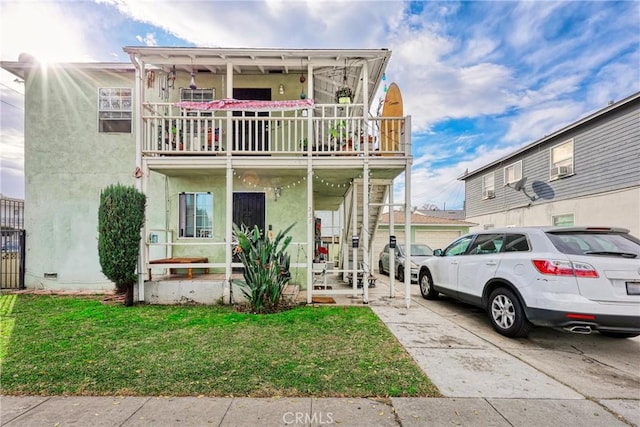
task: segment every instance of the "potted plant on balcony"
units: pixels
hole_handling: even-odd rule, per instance
[[[353,93],[351,88],[347,86],[342,87],[336,91],[335,96],[335,102],[338,104],[350,104],[352,101],[353,97]]]

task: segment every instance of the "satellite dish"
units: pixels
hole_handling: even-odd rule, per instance
[[[527,177],[523,177],[514,184],[514,189],[517,191],[521,191],[524,189],[527,179]]]

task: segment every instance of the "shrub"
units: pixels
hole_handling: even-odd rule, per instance
[[[146,196],[133,187],[118,184],[109,186],[101,192],[98,216],[98,230],[99,234],[98,243],[99,258],[102,271],[108,279],[115,283],[116,291],[125,292],[125,306],[133,305],[133,287],[137,281],[136,268],[139,255],[140,231],[144,223],[145,213]]]
[[[234,232],[238,242],[235,250],[244,266],[244,281],[233,281],[238,284],[249,303],[252,311],[258,313],[268,313],[276,311],[280,308],[283,291],[290,279],[290,257],[285,251],[291,241],[292,237],[286,235],[294,225],[293,224],[283,231],[281,231],[271,240],[261,233],[260,229],[256,226],[251,230],[244,226],[240,228],[233,223]]]

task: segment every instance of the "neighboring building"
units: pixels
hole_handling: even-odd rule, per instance
[[[459,178],[465,182],[465,196],[466,220],[478,223],[477,229],[510,226],[549,225],[583,226],[592,225],[627,227],[633,235],[640,237],[640,93],[636,93],[541,139],[511,154]]]
[[[419,209],[416,211],[425,215],[439,218],[443,218],[457,220],[463,220],[466,218],[466,214],[463,209],[459,210],[441,210],[423,209]]]
[[[19,243],[19,238],[20,232],[24,227],[24,200],[20,199],[7,197],[0,193],[0,247],[4,250],[8,248],[15,248]]]
[[[41,65],[25,54],[16,62],[2,62],[2,67],[25,81],[25,133],[27,261],[27,287],[57,289],[114,287],[101,272],[97,248],[97,214],[101,190],[116,182],[136,186],[148,196],[139,270],[138,298],[150,302],[164,300],[210,302],[241,294],[231,286],[233,269],[242,265],[232,257],[233,242],[232,223],[258,226],[267,233],[282,230],[295,222],[290,249],[292,277],[312,298],[312,262],[319,248],[314,212],[343,210],[338,263],[345,274],[361,267],[368,273],[367,263],[372,247],[372,235],[394,179],[404,173],[410,177],[410,117],[372,117],[370,110],[391,56],[389,49],[319,50],[124,47],[132,63],[85,63]],[[163,281],[166,269],[188,269],[212,273],[204,280]],[[355,289],[334,289],[330,293],[355,293]],[[410,195],[408,191],[404,202],[409,207]]]
[[[417,211],[412,213],[410,217],[411,227],[411,242],[427,244],[433,249],[444,248],[451,242],[469,231],[471,227],[477,225],[468,221],[430,216]],[[390,231],[390,216],[388,212],[381,215],[374,243],[373,254],[376,266],[378,256],[388,242],[390,235],[395,235],[398,243],[405,243],[405,216],[403,211],[394,211],[393,222],[393,232]]]

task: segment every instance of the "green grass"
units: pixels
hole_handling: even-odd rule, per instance
[[[97,298],[83,298],[23,295],[5,295],[0,297],[0,362],[0,394],[55,395],[154,395],[257,396],[344,396],[353,397],[438,396],[438,391],[375,314],[367,307],[301,307],[275,314],[263,315],[240,313],[229,307],[209,306],[160,306],[140,305],[132,307],[104,304]]]

